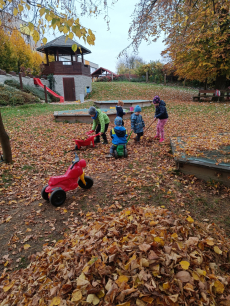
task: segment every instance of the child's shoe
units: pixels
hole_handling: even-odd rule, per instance
[[[108,144],[108,141],[106,140],[102,142],[104,143],[102,144]]]
[[[164,139],[162,137],[159,141],[160,143],[164,141]]]
[[[111,154],[109,154],[105,157],[108,158],[112,158],[114,156]]]
[[[94,142],[95,143],[93,144],[100,143],[100,140],[99,139],[95,139]]]

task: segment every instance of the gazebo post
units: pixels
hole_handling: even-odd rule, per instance
[[[84,63],[83,52],[81,55],[82,59],[82,63]]]
[[[73,62],[73,54],[71,52],[71,62]]]
[[[75,53],[75,61],[78,62],[78,58],[77,51]]]
[[[59,59],[59,53],[57,48],[56,50],[56,60],[58,63]]]
[[[49,64],[49,59],[48,54],[48,50],[47,49],[45,50],[46,56],[46,62],[48,66]]]

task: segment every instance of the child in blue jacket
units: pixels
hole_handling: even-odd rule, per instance
[[[118,105],[116,106],[117,116],[117,117],[121,117],[122,119],[122,126],[124,126],[123,115],[127,114],[124,112],[122,107],[124,106],[124,102],[120,100],[118,100]]]
[[[141,115],[140,116],[141,111],[141,107],[138,105],[137,105],[134,110],[134,112],[131,116],[131,129],[138,135],[133,139],[138,142],[140,141],[140,137],[143,136],[143,130],[144,132],[145,125]]]
[[[126,130],[122,125],[122,118],[120,117],[116,117],[114,122],[115,126],[110,132],[110,133],[112,140],[112,145],[110,148],[110,154],[106,157],[112,157],[114,156],[114,152],[116,149],[117,145],[124,144],[128,143],[127,142],[127,135],[128,137]]]

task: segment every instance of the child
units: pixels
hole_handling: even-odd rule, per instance
[[[141,115],[140,116],[141,111],[141,107],[137,105],[134,110],[134,114],[131,115],[131,129],[138,135],[133,139],[138,142],[140,141],[140,137],[143,136],[143,131],[145,127],[145,125]]]
[[[153,103],[156,109],[155,110],[155,114],[154,121],[158,119],[157,128],[157,133],[155,137],[155,139],[160,139],[159,142],[163,142],[164,140],[164,126],[166,123],[168,119],[168,116],[166,108],[166,104],[162,99],[161,101],[159,96],[155,96],[153,100]]]
[[[124,102],[120,100],[118,100],[118,105],[116,106],[117,116],[122,118],[122,126],[124,126],[123,115],[127,114],[124,112],[122,107],[124,106]]]
[[[91,106],[88,111],[89,114],[93,120],[93,122],[92,133],[94,130],[97,135],[100,131],[101,132],[100,135],[102,135],[104,141],[103,144],[108,144],[106,133],[107,132],[110,121],[109,117],[99,109],[94,108],[96,107]],[[97,136],[94,142],[95,143],[100,143],[100,136]],[[96,128],[96,132],[95,130]]]
[[[114,156],[114,152],[116,149],[117,145],[124,144],[128,143],[127,142],[127,135],[128,137],[126,130],[122,125],[122,118],[120,117],[116,117],[114,122],[115,126],[110,132],[110,133],[112,140],[112,145],[110,148],[110,154],[106,157],[112,157]]]

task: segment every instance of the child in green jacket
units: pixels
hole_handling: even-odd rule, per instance
[[[104,141],[103,144],[107,144],[108,143],[106,135],[110,121],[109,117],[99,109],[94,108],[96,107],[91,106],[88,112],[91,117],[93,120],[93,124],[92,131],[95,131],[96,134],[100,133],[102,136]],[[95,143],[100,143],[100,136],[97,136],[94,142]]]

